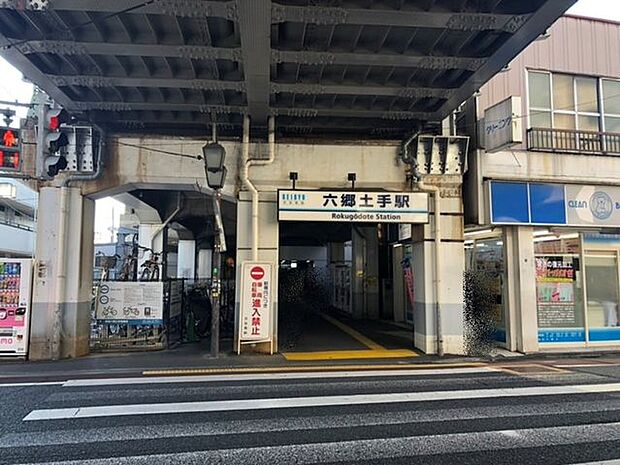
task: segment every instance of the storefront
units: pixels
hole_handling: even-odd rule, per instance
[[[614,187],[492,181],[487,184],[489,203],[489,228],[466,231],[465,250],[468,269],[482,271],[495,282],[496,302],[497,338],[500,343],[509,347],[510,332],[522,332],[518,336],[525,340],[532,327],[530,306],[535,306],[537,350],[556,349],[617,347],[620,343],[620,188]],[[535,282],[519,283],[515,281],[526,276]],[[531,272],[523,271],[526,267],[534,268]],[[532,243],[522,242],[525,237]]]

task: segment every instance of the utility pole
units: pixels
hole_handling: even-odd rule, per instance
[[[221,194],[221,189],[216,189],[213,198],[213,205],[215,221],[214,222],[214,249],[212,261],[213,265],[212,270],[212,290],[211,294],[212,298],[211,333],[211,357],[218,357],[219,352],[220,316],[220,306],[221,284],[220,274],[221,268],[221,248],[222,246],[220,238],[221,233],[220,224],[221,222],[218,216],[220,212]]]

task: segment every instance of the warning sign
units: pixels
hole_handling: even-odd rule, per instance
[[[267,341],[271,340],[271,326],[273,290],[272,273],[272,263],[243,262],[242,266],[241,275],[242,288],[241,291],[241,308],[240,341]]]

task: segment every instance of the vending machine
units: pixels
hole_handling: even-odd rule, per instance
[[[16,259],[0,258],[0,356],[8,356],[23,357],[27,355],[29,329],[31,307],[32,259]]]

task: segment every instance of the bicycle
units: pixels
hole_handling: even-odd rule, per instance
[[[156,252],[149,248],[141,247],[143,249],[151,252],[151,257],[147,260],[141,265],[142,269],[140,276],[140,281],[158,281],[160,277],[160,265],[159,258],[161,254]]]
[[[124,281],[134,281],[136,276],[137,266],[138,260],[136,255],[132,254],[124,257],[122,266],[121,271],[119,275],[119,280]]]
[[[96,261],[99,261],[98,265],[103,268],[103,270],[100,281],[109,281],[110,275],[110,270],[116,269],[117,261],[120,257],[117,254],[110,256],[105,255],[103,252],[100,251],[96,253]]]

